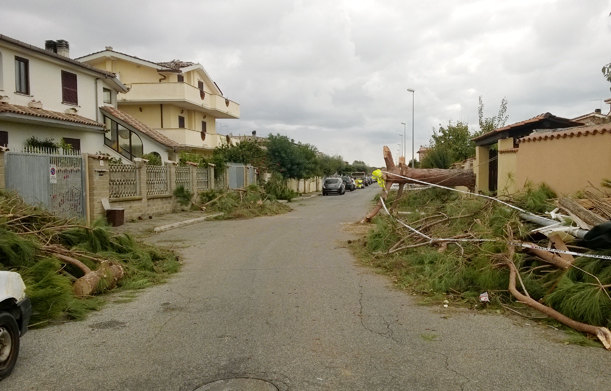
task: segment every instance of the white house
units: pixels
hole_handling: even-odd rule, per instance
[[[174,160],[178,144],[150,129],[134,127],[129,117],[116,110],[118,93],[124,93],[129,90],[114,74],[69,58],[69,43],[63,40],[45,42],[45,50],[0,34],[0,146],[7,146],[11,149],[20,149],[32,143],[32,136],[37,141],[51,140],[55,143],[70,144],[74,150],[92,154],[100,152],[129,161],[146,153],[157,152],[165,160]]]

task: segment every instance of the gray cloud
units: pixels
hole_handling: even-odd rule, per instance
[[[113,46],[116,50],[154,61],[177,59],[201,62],[226,95],[241,104],[242,119],[218,121],[232,134],[248,134],[256,128],[259,134],[280,133],[317,146],[322,152],[342,155],[347,161],[363,160],[375,165],[382,164],[382,146],[386,144],[396,153],[405,121],[410,141],[412,96],[406,88],[415,88],[415,146],[427,144],[433,128],[461,119],[476,128],[478,95],[484,97],[486,115],[495,115],[502,97],[508,98],[509,124],[549,111],[558,116],[574,117],[601,107],[600,99],[609,97],[609,85],[601,76],[600,67],[611,60],[608,44],[611,35],[610,0],[577,1],[561,0],[496,2],[439,0],[434,2],[389,0],[259,0],[189,0],[173,3],[157,0],[107,0],[103,6],[79,0],[4,0],[0,17],[1,33],[41,47],[46,39],[67,39],[75,57]]]

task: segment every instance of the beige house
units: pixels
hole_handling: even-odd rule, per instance
[[[184,148],[205,155],[210,155],[214,148],[230,142],[228,137],[217,133],[216,119],[237,119],[240,115],[240,108],[238,104],[226,98],[218,86],[210,77],[202,65],[178,60],[157,63],[115,51],[109,46],[105,50],[82,57],[77,60],[97,68],[114,73],[129,88],[129,92],[120,93],[117,98],[118,108],[149,127],[161,133]]]
[[[546,183],[558,194],[572,194],[592,185],[600,188],[602,179],[611,179],[611,124],[604,124],[534,132],[530,135],[520,139],[516,162],[516,180],[518,184],[522,185],[528,181],[535,183]]]
[[[522,154],[520,140],[536,131],[556,131],[567,128],[582,126],[582,122],[555,116],[549,113],[545,113],[532,118],[497,129],[472,139],[476,145],[476,156],[473,168],[476,178],[476,190],[485,192],[496,193],[501,196],[514,194],[524,186],[526,177],[535,182],[543,177],[529,177],[529,172],[548,158],[546,155],[535,153],[531,159],[530,154],[534,152],[529,147],[528,158],[526,152]],[[533,165],[518,164],[519,161],[530,161]],[[587,150],[581,150],[582,155],[588,155]],[[540,181],[552,185],[549,181]],[[519,169],[526,170],[519,173]]]
[[[146,153],[156,153],[164,161],[173,160],[180,145],[149,128],[144,127],[128,115],[117,110],[117,96],[129,90],[115,74],[69,58],[69,42],[62,40],[46,40],[45,50],[0,34],[0,146],[7,146],[12,150],[19,150],[31,143],[32,138],[39,141],[49,140],[56,144],[68,145],[75,151],[92,154],[100,152],[130,162]]]

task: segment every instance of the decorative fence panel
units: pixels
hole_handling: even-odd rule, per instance
[[[138,175],[138,171],[135,165],[127,164],[120,164],[116,165],[112,164],[109,167],[109,186],[110,198],[121,198],[139,196]]]
[[[56,214],[68,218],[85,216],[85,202],[86,190],[84,185],[85,177],[83,157],[72,151],[30,149],[25,152],[7,152],[5,156],[5,182],[8,189],[16,190],[27,203],[39,205]]]
[[[181,186],[182,186],[186,189],[191,189],[191,176],[190,167],[176,167],[176,187]]]
[[[160,166],[146,165],[146,173],[147,195],[165,195],[169,194],[169,188],[168,171],[166,166]]]
[[[198,192],[203,191],[209,190],[210,189],[209,180],[209,169],[207,168],[201,167],[197,167],[196,170],[196,188]]]

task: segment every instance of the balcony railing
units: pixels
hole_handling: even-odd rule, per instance
[[[187,103],[195,110],[209,113],[218,118],[239,118],[240,114],[240,105],[217,94],[206,93],[202,96],[201,91],[197,88],[189,84],[182,82],[164,82],[162,83],[133,83],[129,92],[125,94],[120,94],[119,102],[146,103],[175,103],[180,102]]]

